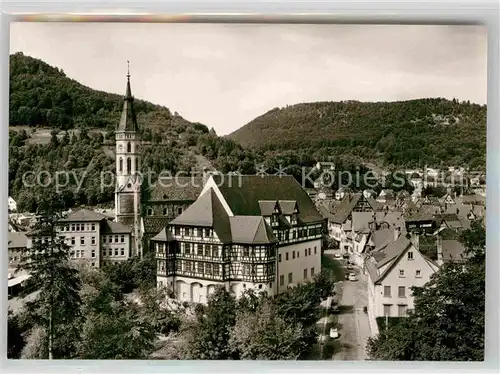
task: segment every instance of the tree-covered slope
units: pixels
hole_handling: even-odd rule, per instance
[[[119,119],[123,104],[123,96],[91,89],[66,76],[62,70],[51,66],[43,61],[18,52],[10,56],[10,97],[9,120],[10,126],[22,125],[50,127],[65,129],[76,127],[85,127],[114,129]],[[180,134],[190,123],[175,113],[173,115],[168,108],[141,100],[135,100],[134,105],[137,115],[138,122],[148,128],[158,128],[176,130]],[[208,132],[205,126],[198,124],[191,124],[199,127]]]
[[[397,166],[438,165],[442,163],[446,165],[467,165],[474,168],[485,166],[486,140],[486,106],[437,98],[392,102],[361,102],[353,101],[304,103],[271,110],[229,135],[229,138],[247,147],[263,150],[302,150],[309,149],[311,153],[325,157],[343,155],[350,155],[385,164],[392,164]]]

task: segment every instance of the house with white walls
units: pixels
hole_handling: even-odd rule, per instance
[[[296,180],[290,176],[243,176],[211,175],[206,182],[198,199],[177,217],[151,241],[151,248],[155,248],[157,263],[157,285],[171,288],[179,301],[206,303],[210,294],[220,285],[238,297],[247,289],[253,289],[257,292],[264,291],[271,295],[276,295],[297,284],[312,280],[321,270],[321,247],[326,225],[325,219],[318,212],[312,200]]]
[[[378,332],[376,317],[405,317],[409,309],[413,309],[414,301],[411,288],[415,286],[423,286],[439,268],[438,264],[424,256],[419,250],[419,235],[413,232],[410,237],[403,235],[380,251],[374,251],[366,262],[366,267],[368,274],[368,315],[373,334]]]

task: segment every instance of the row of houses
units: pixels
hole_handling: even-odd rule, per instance
[[[70,246],[70,256],[74,261],[85,263],[93,267],[101,267],[105,262],[116,261],[124,261],[131,257],[131,228],[113,221],[106,215],[85,209],[80,209],[59,220],[57,226],[57,236]],[[36,243],[47,243],[52,239],[48,236],[41,234],[32,229],[28,231],[8,231],[8,269],[15,269],[23,262],[28,260],[30,251]]]
[[[292,176],[237,176],[233,178],[220,175],[211,175],[199,188],[198,196],[188,195],[193,201],[190,205],[182,200],[182,207],[166,221],[164,205],[150,203],[142,220],[142,233],[154,235],[147,239],[149,250],[154,251],[157,261],[157,285],[170,287],[181,301],[204,303],[217,286],[223,286],[236,295],[240,295],[248,288],[274,295],[284,292],[287,288],[312,280],[321,270],[321,257],[326,221],[317,210],[312,199]],[[69,214],[57,223],[57,235],[69,245],[73,261],[99,267],[110,261],[123,261],[133,256],[132,243],[133,228],[112,220],[104,214],[85,209],[80,209]],[[47,243],[51,239],[33,231],[20,232],[9,232],[9,267],[13,269],[25,259],[36,242]],[[153,220],[159,220],[158,227],[149,230],[143,226]],[[188,186],[183,187],[184,191],[195,191]],[[163,195],[159,199],[166,201]]]
[[[340,203],[331,205],[329,209],[324,207],[319,209],[327,219],[329,236],[336,242],[338,247],[349,260],[359,267],[367,275],[368,313],[373,333],[377,333],[378,329],[375,321],[377,317],[398,317],[406,315],[407,310],[413,308],[413,298],[411,294],[411,287],[424,285],[437,270],[447,261],[462,261],[465,255],[464,248],[459,239],[460,232],[470,227],[471,221],[485,216],[485,208],[480,201],[466,197],[458,198],[448,195],[440,199],[429,197],[414,202],[407,196],[389,203],[382,203],[362,193],[352,193],[346,195]]]

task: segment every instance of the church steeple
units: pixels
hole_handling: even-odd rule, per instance
[[[133,105],[134,99],[131,92],[130,79],[130,72],[128,64],[127,75],[127,81],[126,90],[121,118],[118,126],[117,131],[137,132],[138,128],[136,117]],[[126,62],[129,64],[129,61]]]

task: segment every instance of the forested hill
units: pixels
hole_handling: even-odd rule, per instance
[[[271,110],[229,135],[229,138],[244,146],[264,151],[307,150],[318,159],[347,155],[366,160],[374,161],[379,164],[400,166],[435,165],[467,165],[473,168],[484,168],[486,153],[486,106],[451,100],[436,98],[393,102],[361,102],[353,101],[304,103]]]
[[[18,52],[10,56],[10,98],[9,121],[10,126],[23,125],[66,129],[82,127],[114,129],[119,119],[123,104],[123,96],[91,89],[66,76],[63,70],[51,66],[43,61]],[[134,105],[137,115],[138,122],[149,128],[166,128],[185,127],[191,124],[175,113],[173,115],[168,108],[140,100],[135,100]],[[123,89],[125,93],[125,81]],[[192,124],[199,126],[205,126],[198,124]]]

